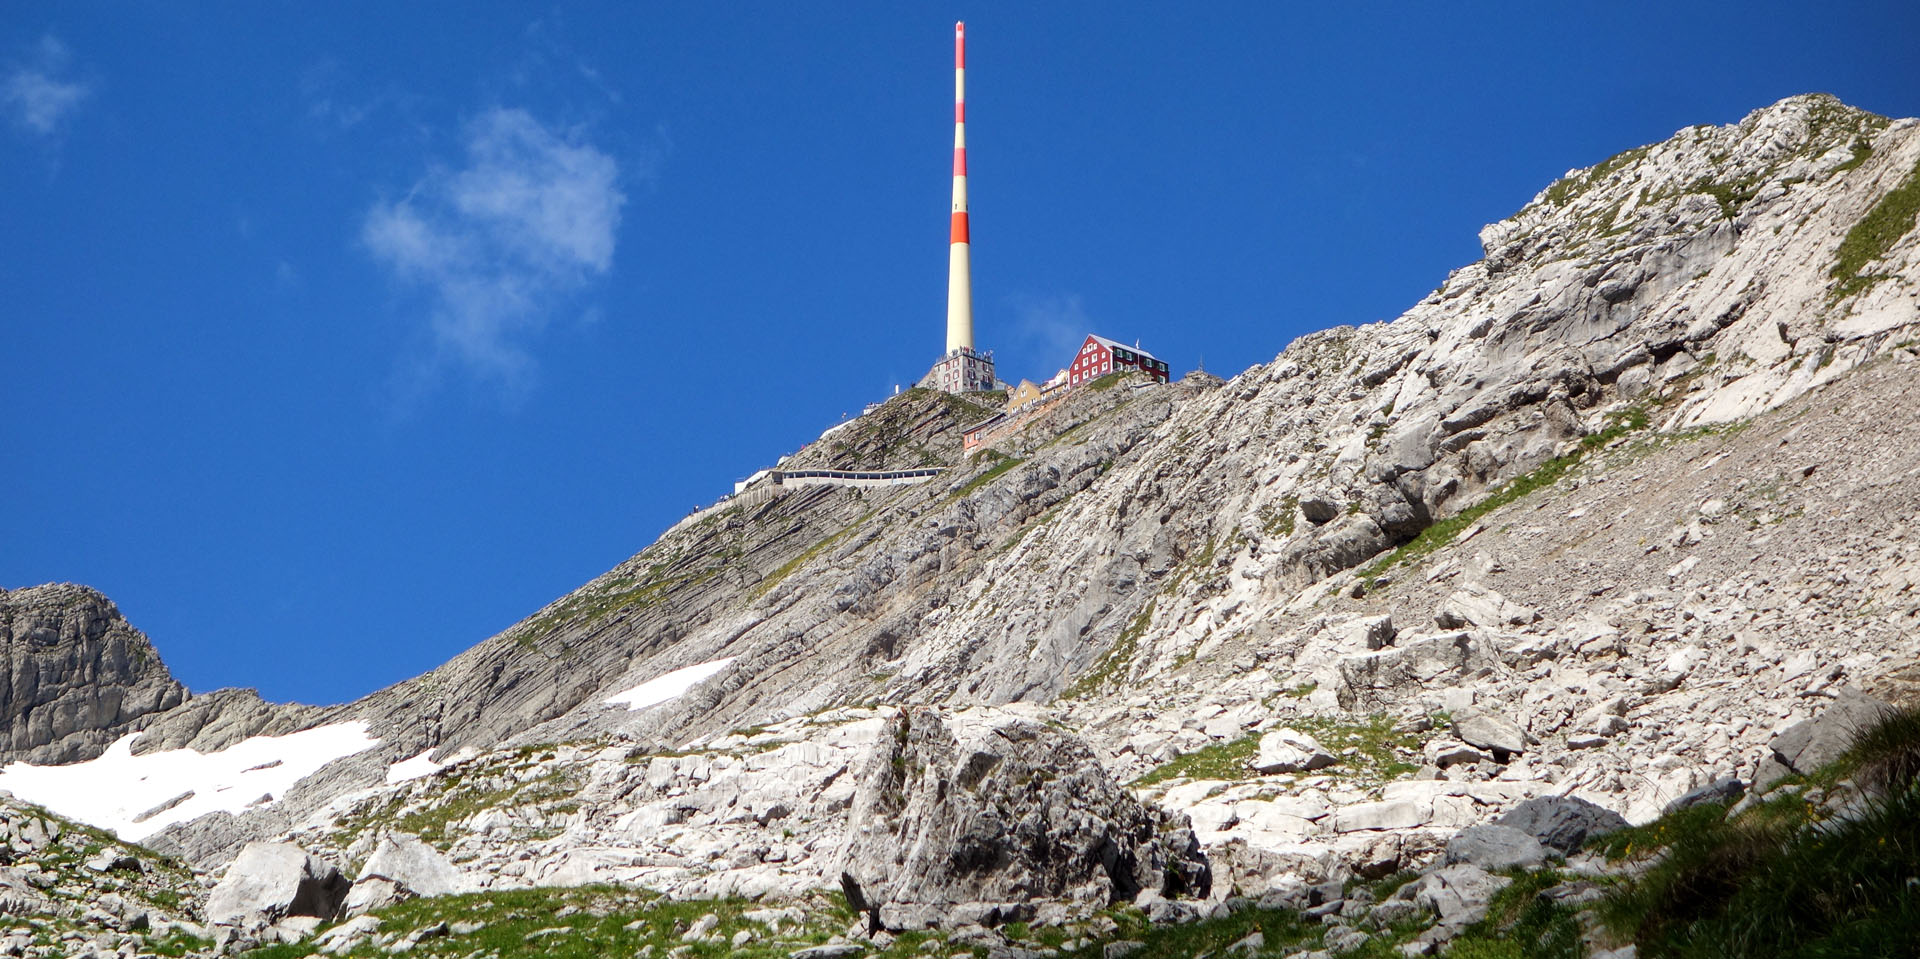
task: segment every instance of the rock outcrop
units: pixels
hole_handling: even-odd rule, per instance
[[[139,729],[154,716],[177,707],[187,699],[187,690],[172,678],[148,638],[128,624],[113,603],[93,589],[66,583],[0,591],[0,704],[0,728],[5,730],[5,758],[47,764],[91,758],[120,736]]]
[[[404,836],[383,836],[361,869],[342,905],[346,913],[355,915],[409,898],[449,895],[461,890],[464,884],[457,869],[442,853],[416,838]]]
[[[208,923],[233,926],[272,925],[291,916],[327,920],[339,915],[351,884],[336,867],[313,856],[294,844],[255,842],[244,847],[209,896],[205,912]]]
[[[951,714],[919,709],[897,716],[867,767],[849,815],[843,874],[887,927],[908,928],[945,924],[958,916],[1017,915],[1012,910],[1040,900],[1067,900],[1095,909],[1141,896],[1206,896],[1212,886],[1209,867],[1184,819],[1144,805],[1113,781],[1084,742],[1040,722],[991,712]]]

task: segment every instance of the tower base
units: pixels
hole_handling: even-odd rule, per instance
[[[998,388],[992,354],[979,352],[962,346],[950,352],[934,365],[922,382],[927,387],[950,393],[980,392]]]

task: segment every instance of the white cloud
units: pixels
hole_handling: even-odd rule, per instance
[[[0,84],[0,106],[13,123],[42,138],[54,137],[60,132],[66,120],[91,94],[91,86],[84,81],[68,78],[71,55],[63,43],[51,35],[42,36],[29,60],[10,66]]]
[[[367,249],[399,278],[426,288],[432,300],[430,327],[439,361],[455,362],[482,379],[497,379],[512,387],[522,385],[533,364],[525,342],[546,326],[561,300],[610,270],[625,197],[620,187],[616,160],[570,132],[550,129],[524,110],[495,108],[475,119],[466,130],[466,163],[458,169],[435,168],[401,200],[375,203],[364,219],[361,238]]]
[[[1081,344],[1088,333],[1095,332],[1079,294],[1067,294],[1052,296],[1036,296],[1016,295],[1010,299],[1016,321],[1016,338],[1030,348],[1042,352],[1044,363],[1065,364]],[[1052,375],[1050,369],[1043,375]]]

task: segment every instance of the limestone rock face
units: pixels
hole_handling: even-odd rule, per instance
[[[338,916],[350,885],[338,868],[289,843],[253,842],[244,847],[208,898],[205,913],[208,922],[218,924],[272,924],[289,917],[311,917],[327,921]]]
[[[918,709],[892,721],[886,743],[867,768],[849,814],[844,870],[889,925],[906,925],[958,903],[1067,899],[1099,905],[1151,895],[1206,895],[1211,885],[1210,870],[1185,820],[1144,805],[1112,781],[1083,741],[1043,724],[1015,716],[985,711],[955,714]]]
[[[253,689],[219,689],[203,695],[193,696],[178,707],[156,715],[132,747],[136,754],[188,747],[203,752],[215,752],[246,738],[263,735],[282,735],[318,724],[327,713],[324,709],[296,704],[268,703]]]
[[[1490,874],[1484,869],[1468,862],[1447,866],[1423,877],[1415,887],[1414,900],[1437,915],[1441,924],[1454,928],[1460,928],[1477,921],[1485,916],[1488,904],[1493,895],[1513,881],[1505,877]]]
[[[91,758],[120,736],[136,730],[155,714],[176,707],[186,700],[188,691],[171,676],[147,638],[128,624],[114,604],[93,589],[69,584],[54,584],[0,592],[0,731],[4,731],[4,753],[8,759],[44,763],[62,763]]]

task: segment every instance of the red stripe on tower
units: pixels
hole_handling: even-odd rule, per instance
[[[952,203],[950,233],[950,261],[947,327],[947,354],[973,350],[970,269],[970,233],[967,199],[967,177],[965,129],[965,42],[964,23],[955,23],[955,90]]]

